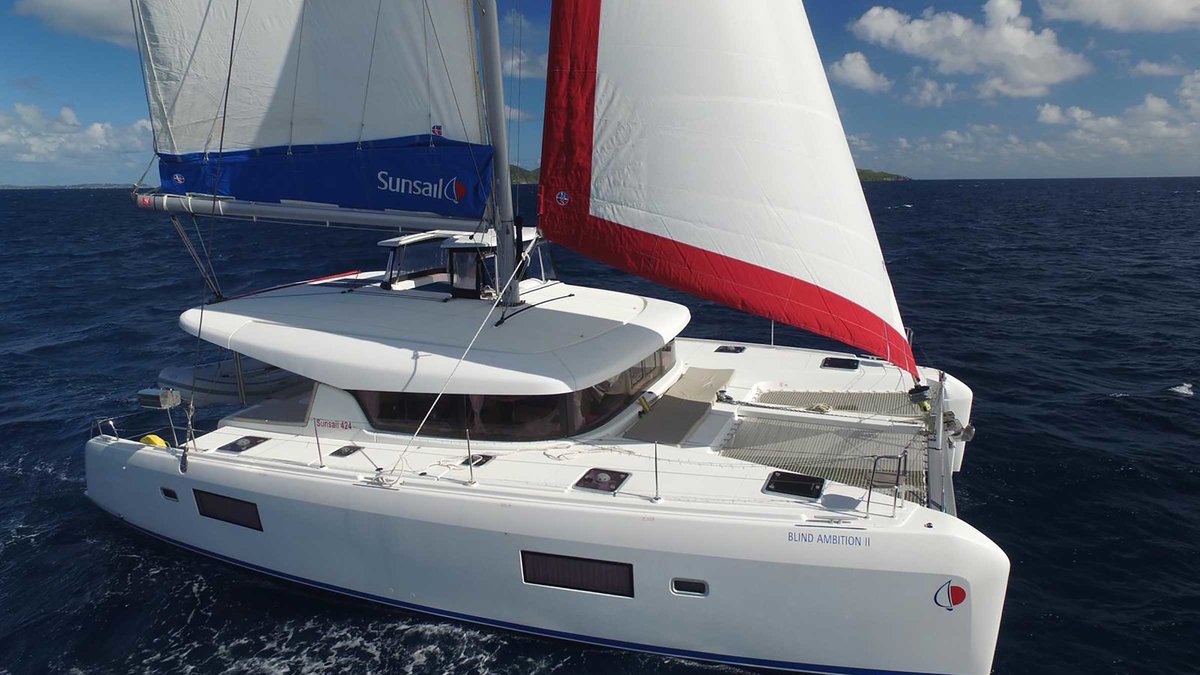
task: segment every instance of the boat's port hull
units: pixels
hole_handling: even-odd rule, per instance
[[[390,490],[297,472],[263,471],[192,454],[186,473],[180,473],[178,452],[100,436],[87,444],[88,497],[134,527],[190,549],[278,577],[390,605],[488,625],[621,648],[753,666],[814,672],[932,672],[985,673],[990,670],[1008,572],[1008,558],[986,538],[954,517],[915,508],[910,526],[875,527],[767,517],[707,517],[676,508],[623,508],[486,493],[464,486],[453,489],[411,481]],[[522,551],[631,564],[633,598],[525,583]],[[254,503],[262,531],[199,515],[194,489]],[[672,592],[673,578],[706,581],[707,596],[689,596]],[[164,497],[163,488],[174,492],[177,502]]]

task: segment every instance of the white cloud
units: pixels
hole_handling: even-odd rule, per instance
[[[1192,116],[1200,119],[1200,69],[1183,78],[1178,92],[1181,104],[1185,107]]]
[[[858,52],[852,52],[846,54],[841,60],[830,65],[829,70],[830,77],[835,81],[854,88],[873,93],[880,93],[890,90],[893,83],[883,75],[873,70],[865,54]]]
[[[954,97],[957,87],[956,83],[941,83],[935,80],[927,78],[918,78],[914,83],[909,94],[904,100],[918,107],[941,107]]]
[[[1180,57],[1176,56],[1170,61],[1165,63],[1151,62],[1144,59],[1130,69],[1133,74],[1142,76],[1155,77],[1176,77],[1184,75],[1189,71]]]
[[[1036,107],[1039,122],[1045,125],[1037,136],[1023,137],[996,124],[973,124],[922,137],[907,137],[873,144],[880,147],[863,160],[875,166],[912,175],[934,177],[988,176],[1001,177],[1128,175],[1196,175],[1200,170],[1200,108],[1200,69],[1182,77],[1175,96],[1165,97],[1148,94],[1136,105],[1114,113],[1100,113],[1077,106],[1043,104]]]
[[[1084,57],[1061,46],[1054,30],[1033,31],[1031,19],[1021,15],[1021,0],[989,0],[984,6],[985,22],[981,24],[954,12],[936,12],[928,8],[918,19],[883,6],[872,7],[851,26],[854,32],[864,40],[932,62],[941,74],[982,74],[984,78],[977,87],[981,96],[1037,97],[1047,95],[1051,86],[1077,78],[1091,71],[1091,65]]]
[[[506,49],[503,53],[502,69],[504,74],[508,76],[535,79],[544,79],[547,73],[548,59],[548,54],[534,54],[521,50]]]
[[[1200,28],[1200,0],[1039,0],[1045,17],[1053,19],[1078,21],[1118,31],[1145,31],[1168,32]]]
[[[1200,146],[1200,70],[1184,78],[1178,91],[1179,107],[1164,98],[1148,93],[1140,104],[1129,108],[1119,115],[1098,115],[1091,111],[1075,106],[1063,110],[1057,106],[1047,105],[1039,107],[1039,122],[1069,126],[1069,131],[1058,141],[1064,152],[1081,157],[1103,157],[1107,155],[1158,157],[1190,157],[1193,164],[1200,165],[1195,149]]]
[[[149,121],[143,119],[126,126],[115,126],[109,123],[94,122],[89,124],[81,123],[75,111],[65,106],[55,116],[48,116],[38,106],[15,103],[12,115],[0,111],[0,162],[8,161],[22,163],[51,163],[67,160],[111,158],[126,153],[149,153],[151,149],[151,127]]]
[[[514,121],[526,121],[533,118],[530,114],[511,106],[505,104],[505,116],[507,120]]]
[[[36,17],[59,31],[77,34],[131,48],[134,44],[132,15],[129,0],[18,0],[14,6],[16,14]]]
[[[848,143],[855,154],[864,153],[870,153],[875,152],[878,148],[870,142],[870,134],[847,134],[847,139]]]
[[[1053,125],[1061,125],[1069,123],[1068,117],[1060,106],[1049,104],[1043,104],[1038,107],[1039,114],[1038,121],[1044,124]]]

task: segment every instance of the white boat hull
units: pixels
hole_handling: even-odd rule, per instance
[[[989,673],[1007,580],[1008,559],[991,541],[958,519],[929,509],[914,508],[912,527],[870,533],[845,525],[781,521],[777,518],[704,518],[677,512],[655,516],[653,508],[560,504],[462,489],[448,491],[409,483],[390,489],[276,472],[262,472],[193,452],[182,474],[177,448],[154,448],[110,437],[96,437],[86,447],[88,495],[99,506],[137,528],[191,550],[284,579],[409,610],[552,637],[687,658],[794,671],[830,673]],[[526,584],[522,576],[522,550],[629,563],[634,567],[634,597],[630,598]],[[199,515],[193,495],[194,488],[257,503],[262,532]],[[705,579],[711,592],[704,598],[672,593],[672,578]],[[965,589],[967,600],[956,606],[947,602],[948,584]],[[165,500],[162,488],[173,490],[179,501]]]

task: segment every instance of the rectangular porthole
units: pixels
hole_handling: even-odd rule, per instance
[[[264,531],[256,504],[250,502],[200,490],[193,490],[198,510],[200,515],[259,531]]]
[[[858,370],[860,363],[858,359],[829,357],[823,360],[821,366],[823,368],[846,370]]]
[[[707,582],[699,580],[677,578],[672,580],[672,592],[679,595],[698,596],[708,596],[708,586]]]
[[[523,551],[521,555],[524,581],[529,584],[584,591],[624,597],[634,597],[632,564]]]
[[[168,500],[178,502],[178,497],[176,491],[172,489],[163,487],[164,488],[160,488],[161,494],[164,498]]]

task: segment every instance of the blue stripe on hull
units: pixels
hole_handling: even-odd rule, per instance
[[[620,649],[694,660],[718,662],[749,667],[835,675],[931,675],[926,673],[832,666],[760,659],[669,648],[589,636],[496,620],[415,604],[344,588],[296,576],[232,558],[187,544],[134,525],[121,518],[122,522],[140,532],[184,549],[244,568],[285,580],[328,591],[380,604],[425,614],[547,637]]]
[[[160,188],[168,193],[181,195],[191,193],[229,196],[248,201],[275,203],[288,199],[331,204],[346,208],[377,210],[392,209],[466,218],[480,218],[491,192],[493,147],[456,141],[432,134],[352,143],[273,147],[217,153],[159,154]]]

